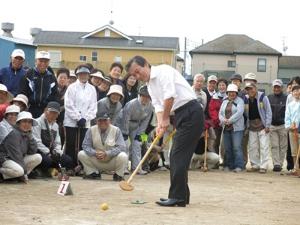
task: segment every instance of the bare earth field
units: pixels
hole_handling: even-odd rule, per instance
[[[112,176],[104,175],[102,181],[88,181],[78,177],[72,177],[70,180],[74,196],[61,196],[56,193],[60,182],[55,179],[43,180],[30,180],[30,184],[0,184],[0,225],[17,224],[60,224],[126,224],[130,225],[137,224],[161,225],[170,224],[191,224],[232,225],[236,224],[245,225],[251,225],[255,224],[264,225],[280,224],[285,225],[300,225],[300,191],[299,187],[300,178],[288,176],[283,176],[270,172],[266,174],[248,173],[244,172],[239,174],[227,173],[220,171],[212,171],[205,173],[198,171],[190,171],[191,204],[185,208],[162,208],[153,203],[161,197],[166,197],[169,185],[169,171],[159,171],[143,176],[136,176],[133,182],[135,190],[131,192],[125,192],[120,189],[117,182],[112,182]],[[100,210],[100,205],[105,202],[110,206],[107,211]],[[140,205],[130,203],[137,200],[142,200],[148,203]]]

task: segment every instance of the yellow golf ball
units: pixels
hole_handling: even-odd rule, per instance
[[[108,209],[109,208],[107,203],[103,203],[103,205],[102,203],[100,207],[102,211],[103,209],[104,211]]]

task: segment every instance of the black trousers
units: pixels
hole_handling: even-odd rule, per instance
[[[176,133],[174,137],[172,149],[170,155],[170,179],[171,183],[169,191],[169,198],[171,198],[188,201],[189,199],[188,175],[188,171],[191,159],[194,152],[199,139],[204,129],[204,116],[203,111],[199,103],[195,100],[194,100],[187,103],[175,111],[175,119]]]
[[[79,151],[82,150],[82,143],[84,139],[87,129],[88,128],[66,127],[66,137],[65,154],[71,157],[75,166],[79,165],[78,164],[78,161],[77,156]],[[79,140],[79,144],[78,142]]]
[[[58,163],[60,163],[59,162],[56,162],[49,156],[51,155],[46,155],[41,153],[42,159],[42,161],[40,165],[38,166],[40,167],[42,171],[47,172],[48,169],[50,168],[54,168],[59,169]],[[74,164],[72,158],[67,155],[63,154],[61,155],[60,161],[61,166],[67,169],[67,170],[72,169],[74,168]]]

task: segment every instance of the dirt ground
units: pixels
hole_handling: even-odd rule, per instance
[[[103,181],[88,181],[78,177],[72,177],[70,180],[74,196],[61,196],[56,193],[60,183],[57,179],[41,180],[30,180],[30,184],[0,184],[0,225],[17,224],[53,224],[57,225],[68,224],[126,224],[130,225],[137,224],[161,225],[170,224],[191,224],[232,225],[236,224],[245,225],[251,225],[255,224],[264,225],[280,224],[285,225],[300,225],[300,210],[299,190],[300,178],[279,175],[272,172],[265,174],[242,173],[236,174],[230,172],[212,171],[205,173],[198,171],[190,171],[191,204],[185,208],[176,207],[166,208],[157,206],[154,202],[160,197],[166,197],[169,184],[169,171],[159,171],[143,176],[136,176],[133,182],[135,190],[131,192],[125,192],[120,189],[117,182],[113,182],[111,175],[103,175]],[[105,202],[110,206],[107,211],[100,210],[100,205]],[[137,200],[142,200],[148,203],[141,205],[137,205],[130,203]]]

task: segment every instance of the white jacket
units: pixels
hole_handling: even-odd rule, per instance
[[[78,80],[70,85],[67,90],[65,94],[65,99],[64,103],[65,109],[64,126],[71,127],[77,127],[77,122],[82,118],[86,119],[86,128],[90,127],[90,121],[96,117],[97,107],[97,96],[96,92],[95,87],[88,83],[83,84]]]

